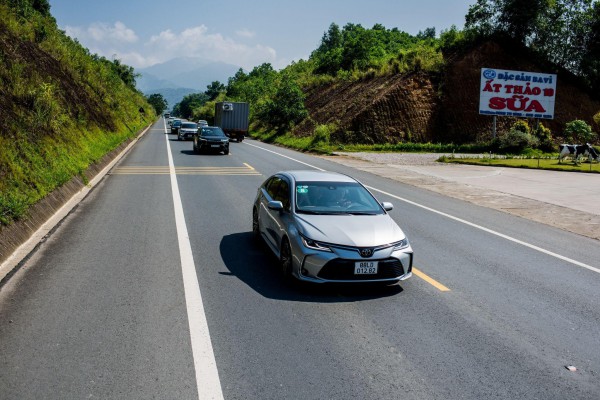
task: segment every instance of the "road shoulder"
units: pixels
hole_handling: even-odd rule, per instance
[[[485,207],[504,212],[584,236],[600,241],[600,215],[582,211],[571,208],[513,194],[506,191],[494,190],[460,182],[450,176],[436,175],[421,173],[409,162],[394,162],[400,160],[399,155],[395,157],[388,154],[371,154],[366,160],[361,154],[339,153],[333,156],[320,156],[324,159],[401,182]]]

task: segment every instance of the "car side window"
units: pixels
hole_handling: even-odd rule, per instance
[[[281,180],[278,191],[276,200],[281,201],[285,210],[288,211],[290,210],[290,194],[289,185],[287,181],[283,180]]]
[[[270,197],[274,200],[276,200],[276,196],[279,189],[279,187],[281,183],[281,179],[277,177],[273,177],[265,186],[265,188]]]
[[[265,188],[270,197],[275,201],[281,201],[285,210],[288,211],[290,210],[290,189],[288,182],[278,177],[273,177],[265,186]]]

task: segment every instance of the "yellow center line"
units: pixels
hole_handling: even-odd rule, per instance
[[[262,175],[248,164],[244,163],[245,166],[235,167],[217,167],[213,166],[209,167],[183,167],[161,166],[122,166],[115,169],[111,174],[122,175],[165,175],[173,173],[181,175]]]
[[[449,291],[451,290],[445,286],[434,279],[430,277],[421,271],[413,267],[412,270],[413,274],[424,280],[439,290],[444,292]]]

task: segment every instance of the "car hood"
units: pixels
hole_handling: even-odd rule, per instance
[[[396,223],[388,214],[374,215],[322,215],[296,214],[296,218],[298,229],[301,233],[314,240],[335,244],[360,247],[369,247],[392,243],[404,239],[405,235],[401,229]]]

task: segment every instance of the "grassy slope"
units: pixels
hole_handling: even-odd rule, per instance
[[[155,118],[152,107],[147,104],[142,94],[125,85],[107,60],[102,60],[93,55],[58,29],[53,18],[31,13],[24,18],[6,5],[6,1],[0,0],[0,76],[0,208],[0,227],[24,216],[30,206],[75,176],[79,175],[93,163],[131,137]]]

